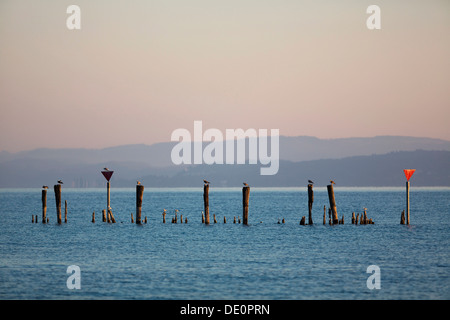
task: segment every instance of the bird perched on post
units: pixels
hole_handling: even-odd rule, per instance
[[[109,170],[106,166],[104,169],[105,171],[109,171]]]
[[[310,184],[314,184],[314,183],[312,180],[308,180],[309,185]]]
[[[210,182],[204,179],[205,180],[203,180],[205,185],[208,184],[210,184]]]
[[[58,184],[63,184],[62,180],[58,180]]]
[[[330,180],[330,182],[332,185],[336,183],[332,180]]]
[[[41,187],[44,189],[48,189],[48,186],[45,185]]]
[[[245,182],[242,184],[247,187],[250,186]]]
[[[140,181],[136,181],[137,185],[140,185],[142,183]]]

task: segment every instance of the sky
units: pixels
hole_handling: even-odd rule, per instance
[[[101,148],[126,144],[150,144],[169,141],[174,130],[184,128],[193,132],[194,120],[202,121],[204,129],[278,129],[282,136],[314,136],[325,139],[395,135],[450,139],[450,0],[417,1],[311,0],[203,0],[104,1],[0,0],[0,151],[14,152],[39,148]],[[66,25],[68,5],[77,4],[81,10],[81,30],[69,30]],[[381,10],[381,30],[369,30],[366,25],[368,5],[377,4]]]

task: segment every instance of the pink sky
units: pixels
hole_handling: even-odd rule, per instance
[[[245,0],[211,1],[205,0],[175,1],[30,1],[0,1],[0,150],[15,151],[46,147],[54,148],[71,147],[99,148],[117,145],[169,141],[172,132],[179,127],[193,131],[193,120],[202,120],[204,128],[278,129],[286,136],[308,135],[322,138],[365,137],[379,135],[422,136],[450,140],[449,118],[450,110],[450,1],[305,1]],[[81,7],[81,30],[68,30],[66,7],[75,3]],[[381,30],[368,30],[366,9],[372,3],[381,7]]]

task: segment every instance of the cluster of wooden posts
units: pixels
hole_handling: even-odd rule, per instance
[[[344,224],[344,215],[340,220],[338,217],[334,193],[333,184],[329,184],[327,188],[330,206],[328,210],[328,223],[331,225]],[[147,223],[147,216],[142,220],[142,209],[144,186],[139,183],[136,187],[136,220],[131,212],[131,222],[138,224]],[[209,195],[209,183],[205,183],[203,191],[204,209],[202,213],[202,223],[207,225],[210,224]],[[305,215],[300,219],[300,225],[313,225],[312,214],[312,210],[314,199],[313,185],[308,183],[308,222],[307,224]],[[249,204],[250,192],[250,187],[246,184],[242,190],[243,203],[242,224],[248,225]],[[107,209],[102,209],[102,222],[112,223],[116,223],[110,204],[110,186],[108,181],[107,186]],[[54,186],[54,190],[56,203],[57,221],[58,225],[62,223],[61,212],[61,185],[59,184]],[[364,212],[355,216],[354,211],[352,214],[352,224],[374,224],[373,220],[367,217],[366,207]],[[42,223],[48,223],[47,210],[47,189],[42,189]],[[178,219],[178,210],[175,210],[175,214],[172,218],[172,223],[176,223],[181,222],[188,223],[188,218],[183,219],[182,213],[179,220]],[[325,225],[327,221],[326,217],[327,209],[324,205],[323,225]],[[67,201],[65,201],[65,209],[64,222],[67,223]],[[38,223],[38,215],[32,215],[32,223]],[[236,216],[234,216],[233,223],[241,223],[240,216],[236,221]],[[166,223],[166,211],[164,208],[163,217],[163,223]],[[95,223],[95,210],[92,214],[92,223]],[[402,224],[405,224],[404,212],[402,212]],[[214,213],[213,218],[214,223],[217,223],[216,215]],[[222,222],[227,223],[225,215]],[[285,222],[284,217],[282,222]]]

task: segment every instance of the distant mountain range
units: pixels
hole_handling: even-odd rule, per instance
[[[413,168],[417,170],[412,179],[415,186],[450,186],[450,141],[437,139],[394,136],[381,136],[365,138],[320,139],[313,137],[288,137],[280,136],[280,162],[278,174],[271,176],[261,176],[259,172],[261,165],[205,165],[186,165],[174,166],[170,157],[175,142],[159,143],[151,145],[129,145],[100,149],[38,149],[16,153],[0,152],[0,187],[37,187],[54,184],[58,179],[62,179],[67,187],[101,187],[105,185],[105,180],[100,172],[105,166],[115,171],[111,181],[113,187],[132,187],[138,179],[147,187],[191,187],[201,186],[203,177],[212,181],[214,186],[223,187],[241,186],[244,180],[253,186],[267,187],[284,186],[305,186],[308,178],[314,180],[318,186],[324,186],[331,178],[340,186],[402,186],[404,181],[403,168]]]

